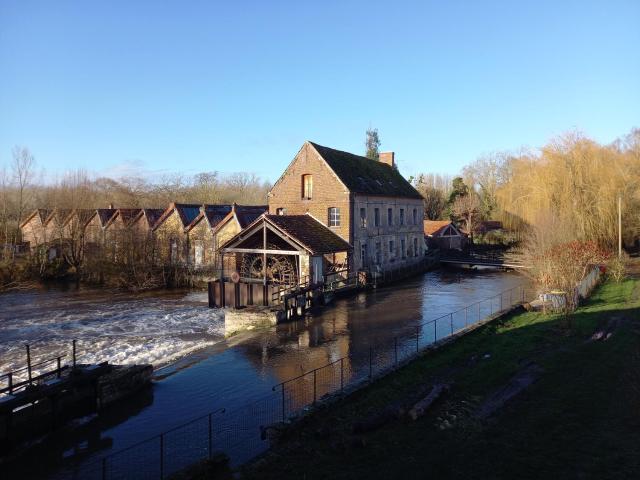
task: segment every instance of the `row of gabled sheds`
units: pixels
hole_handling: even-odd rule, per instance
[[[166,209],[148,208],[50,209],[36,209],[20,225],[23,242],[28,245],[32,252],[48,255],[51,260],[64,254],[65,250],[83,248],[85,256],[99,256],[117,262],[125,262],[143,259],[158,264],[167,265],[216,266],[217,254],[220,245],[243,229],[267,210],[267,206],[248,206],[233,204],[221,204],[217,205],[172,203]]]

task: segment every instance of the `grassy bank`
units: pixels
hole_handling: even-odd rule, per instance
[[[608,283],[599,288],[588,303],[574,314],[570,325],[561,317],[529,312],[512,315],[482,328],[436,352],[427,355],[342,401],[319,410],[285,432],[278,446],[242,471],[246,478],[523,478],[640,478],[640,373],[640,281],[629,279],[620,284]],[[415,402],[417,392],[438,383],[450,383],[451,389],[426,415],[416,420],[394,419],[378,429],[364,434],[353,434],[353,425],[372,418],[390,405],[410,405]],[[503,394],[524,378],[522,373],[534,382],[505,402]]]

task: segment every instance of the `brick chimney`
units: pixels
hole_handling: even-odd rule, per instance
[[[393,152],[380,152],[379,155],[379,161],[388,165],[392,167],[394,167],[395,163],[394,156],[395,158],[395,153]]]

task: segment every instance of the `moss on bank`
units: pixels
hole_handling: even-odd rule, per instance
[[[244,478],[550,478],[640,478],[640,456],[636,454],[640,439],[640,281],[629,279],[619,284],[608,283],[600,287],[587,304],[574,313],[570,331],[561,317],[529,312],[512,315],[482,328],[435,352],[424,356],[340,402],[318,410],[288,430],[279,445],[242,471]],[[452,383],[451,393],[418,421],[396,420],[377,430],[361,435],[352,434],[353,424],[414,393],[419,386],[439,382]],[[481,419],[477,412],[484,402],[526,367],[534,363],[541,370],[537,381],[506,403],[487,419]]]

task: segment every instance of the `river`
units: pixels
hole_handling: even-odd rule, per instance
[[[430,272],[395,285],[337,300],[333,305],[302,320],[264,330],[245,332],[225,339],[223,313],[206,307],[206,293],[177,291],[136,295],[90,289],[64,290],[53,288],[0,295],[0,372],[25,366],[25,342],[30,344],[33,358],[51,357],[59,352],[70,353],[71,339],[78,339],[79,362],[93,362],[107,360],[117,363],[152,363],[157,367],[152,391],[92,423],[88,431],[47,448],[48,457],[40,462],[40,475],[54,472],[59,464],[80,458],[89,461],[147,438],[220,407],[229,408],[251,402],[271,393],[273,385],[342,357],[347,357],[353,362],[363,362],[370,345],[392,342],[394,337],[408,335],[414,326],[526,282],[518,273],[487,270],[465,272],[443,269]]]

